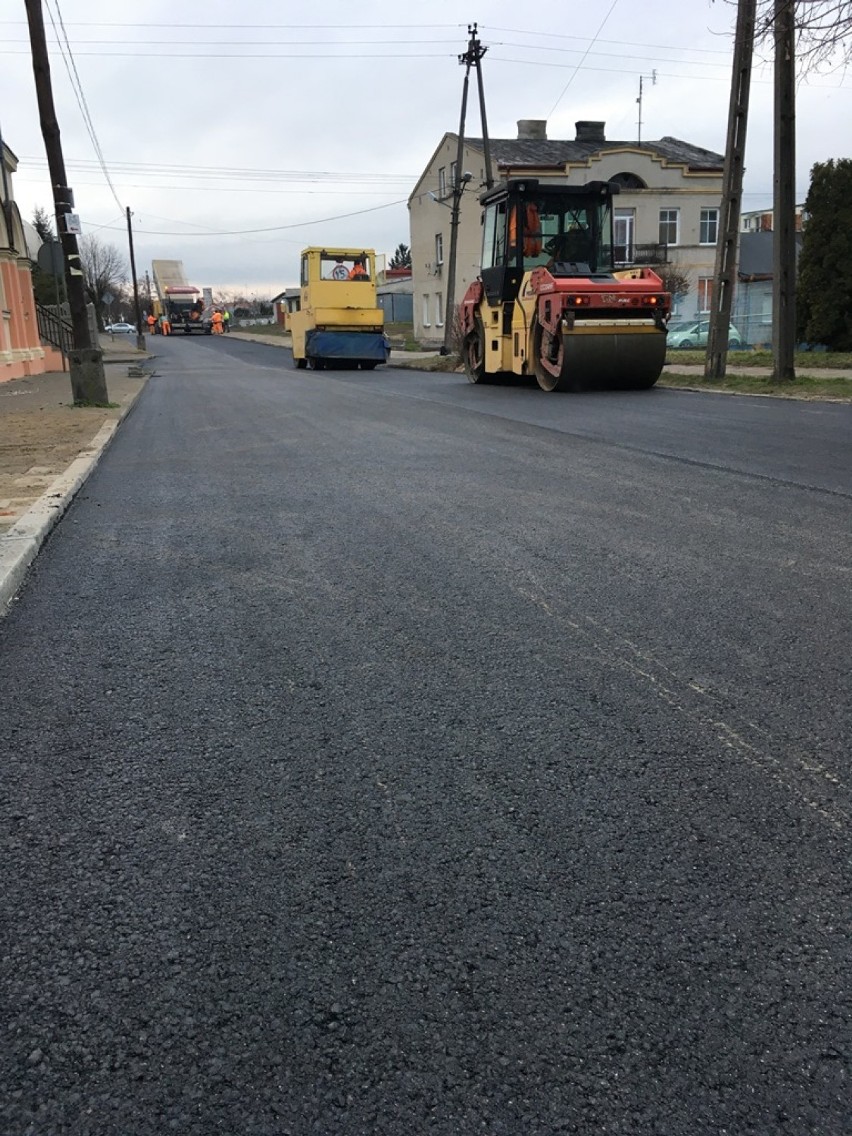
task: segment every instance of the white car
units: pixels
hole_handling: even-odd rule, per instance
[[[105,332],[111,334],[135,334],[137,329],[134,325],[126,322],[119,322],[105,327]]]

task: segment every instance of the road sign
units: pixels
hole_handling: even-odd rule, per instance
[[[43,242],[38,252],[37,259],[38,267],[44,272],[54,275],[61,275],[63,271],[63,256],[61,242],[54,240]]]

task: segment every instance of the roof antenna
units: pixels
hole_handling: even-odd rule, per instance
[[[636,102],[638,105],[638,121],[637,144],[641,144],[642,116],[643,88],[643,78],[650,78],[652,85],[656,85],[656,78],[657,74],[656,69],[653,69],[650,76],[639,76],[639,94]]]

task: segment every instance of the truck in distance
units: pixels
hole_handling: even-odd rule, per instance
[[[154,316],[166,315],[174,333],[181,331],[187,334],[212,334],[212,312],[206,310],[200,290],[189,284],[181,261],[169,260],[154,260],[151,265],[157,297],[153,302]]]

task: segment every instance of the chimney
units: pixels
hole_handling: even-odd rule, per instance
[[[576,132],[575,140],[578,142],[590,142],[601,143],[606,141],[604,131],[605,125],[605,121],[591,121],[585,120],[575,122]]]
[[[547,124],[547,120],[518,120],[517,125],[518,129],[517,140],[547,140],[547,135],[546,130]]]

